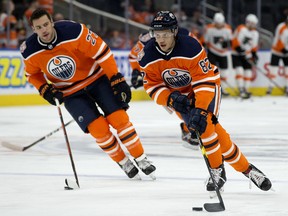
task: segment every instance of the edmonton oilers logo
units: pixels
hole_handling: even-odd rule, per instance
[[[57,56],[52,58],[51,58],[48,63],[47,70],[53,77],[63,80],[68,80],[72,78],[74,76],[76,68],[76,65],[73,59],[67,56]]]
[[[167,69],[162,72],[163,81],[164,80],[167,84],[167,85],[171,87],[176,88],[184,87],[190,85],[190,84],[192,80],[189,71],[186,71],[178,69]]]

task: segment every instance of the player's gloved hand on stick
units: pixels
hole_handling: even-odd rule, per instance
[[[133,69],[132,74],[131,82],[132,86],[136,89],[139,87],[143,86],[143,78],[140,71],[136,69]]]
[[[189,115],[190,115],[189,119],[188,128],[191,133],[191,137],[196,137],[196,132],[195,134],[196,129],[198,131],[200,135],[205,132],[207,125],[207,120],[208,112],[205,110],[198,108],[193,108],[192,110],[191,108]]]
[[[118,74],[113,75],[110,80],[111,84],[114,94],[116,97],[121,103],[123,109],[127,110],[129,107],[128,103],[130,102],[131,98],[131,90],[125,79],[121,73],[116,73]]]
[[[255,64],[257,64],[259,58],[256,52],[252,52],[252,56],[251,61]]]
[[[244,55],[245,54],[245,50],[243,49],[239,46],[234,49],[240,54]]]
[[[280,51],[284,54],[287,54],[288,52],[288,50],[284,48]]]
[[[184,113],[184,114],[189,112],[190,109],[192,104],[192,100],[189,99],[186,95],[182,95],[179,91],[175,91],[171,93],[168,98],[167,105],[168,106],[175,109],[177,112]]]
[[[229,41],[225,40],[223,40],[222,43],[222,48],[228,48],[229,44]]]
[[[55,98],[58,99],[60,105],[62,103],[64,99],[63,98],[63,93],[55,88],[54,88],[52,84],[45,83],[47,84],[43,84],[39,89],[39,91],[40,95],[52,105],[56,106]]]

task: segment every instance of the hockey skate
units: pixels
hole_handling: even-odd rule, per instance
[[[224,90],[222,88],[221,90],[221,94],[223,97],[227,97],[231,95],[230,94]]]
[[[215,183],[216,183],[218,187],[220,192],[223,192],[224,190],[224,185],[227,179],[226,178],[226,174],[224,166],[224,164],[223,164],[218,168],[214,169],[210,168],[213,179],[214,177]],[[208,178],[206,185],[206,190],[209,192],[210,198],[214,198],[216,196],[215,187],[215,186],[211,177]]]
[[[135,159],[134,159],[139,168],[141,169],[144,174],[145,172],[145,174],[150,176],[153,180],[156,180],[156,178],[154,174],[154,173],[156,169],[156,168],[153,164],[152,166],[152,162],[148,160],[145,154],[144,154],[139,157]]]
[[[250,179],[250,183],[249,187],[251,188],[251,181],[259,188],[264,191],[267,191],[271,189],[272,185],[271,181],[265,176],[265,174],[258,169],[252,164],[249,164],[249,167],[247,171],[243,172],[243,173],[246,177]]]
[[[239,89],[239,95],[241,99],[249,99],[251,97],[251,93],[246,90],[246,89],[242,87],[240,88]]]
[[[251,97],[251,93],[245,92],[247,91],[240,91],[240,97],[243,99],[249,99]]]
[[[268,87],[267,92],[266,90],[266,95],[271,95],[272,93],[273,88],[272,87]]]
[[[199,143],[197,138],[193,139],[190,132],[185,130],[184,127],[184,123],[182,123],[184,122],[180,123],[180,126],[182,134],[181,137],[184,142],[185,140],[185,143],[183,145],[184,147],[189,148],[194,150],[198,150],[199,148]]]
[[[140,180],[141,178],[139,174],[138,175],[139,170],[138,169],[128,157],[125,158],[117,164],[121,167],[121,168],[126,174],[129,178],[134,179],[138,179]]]

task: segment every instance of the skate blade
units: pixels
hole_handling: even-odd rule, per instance
[[[139,174],[137,174],[132,178],[130,179],[134,180],[142,180]]]
[[[156,180],[155,172],[150,173],[149,175],[152,180]]]

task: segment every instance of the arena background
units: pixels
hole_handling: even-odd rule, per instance
[[[24,66],[21,55],[19,51],[3,50],[0,53],[0,66],[1,70],[0,79],[0,106],[27,105],[46,104],[47,102],[39,96],[38,92],[32,85],[28,83],[24,74]],[[253,69],[253,81],[250,89],[254,96],[264,96],[270,81],[264,74],[269,74],[269,69],[270,51],[259,51],[259,56],[258,69]],[[128,59],[129,50],[113,50],[114,55],[120,72],[124,75],[128,83],[130,84],[131,74],[131,70]],[[235,80],[235,73],[231,66],[231,61],[228,79],[229,86],[233,88],[227,88],[227,91],[231,93],[234,97],[236,95],[237,91]],[[141,100],[149,100],[148,94],[141,88],[136,90],[132,88],[132,101]],[[275,81],[278,85],[278,86],[284,87],[283,68],[280,67],[277,78]],[[283,94],[280,88],[274,87],[272,95],[279,95]]]
[[[288,2],[285,0],[278,0],[276,5],[273,0],[234,0],[159,0],[155,1],[151,0],[150,3],[154,3],[154,12],[160,10],[171,10],[178,15],[183,12],[187,15],[187,20],[179,20],[179,26],[194,30],[198,28],[194,19],[195,11],[199,15],[198,19],[205,24],[211,22],[214,13],[219,11],[223,13],[227,19],[227,23],[231,25],[233,29],[239,24],[243,22],[247,13],[254,13],[259,17],[258,30],[260,32],[259,51],[258,53],[259,61],[257,65],[258,69],[253,69],[253,82],[250,90],[254,96],[264,96],[267,88],[271,83],[265,74],[269,76],[270,49],[273,37],[273,33],[277,24],[287,16],[288,10]],[[93,1],[83,0],[74,1],[68,0],[53,0],[54,14],[61,13],[65,19],[70,19],[84,23],[103,38],[112,49],[120,71],[125,77],[130,85],[131,73],[131,69],[128,60],[128,55],[131,48],[137,41],[139,34],[149,30],[149,25],[137,22],[128,16],[131,4],[135,6],[135,10],[150,1],[138,0],[97,0]],[[28,83],[24,75],[24,66],[19,50],[0,49],[0,106],[25,105],[48,104],[45,100],[40,97],[36,89]],[[284,82],[283,67],[280,65],[277,77],[274,84],[272,95],[283,95]],[[237,90],[235,80],[235,71],[231,68],[231,58],[229,63],[230,67],[228,81],[229,87],[227,90],[232,96],[236,96]],[[124,47],[116,49],[111,45],[111,33],[116,31],[124,38]],[[132,89],[132,100],[150,100],[142,88],[136,90]],[[18,2],[16,9],[20,7]]]

